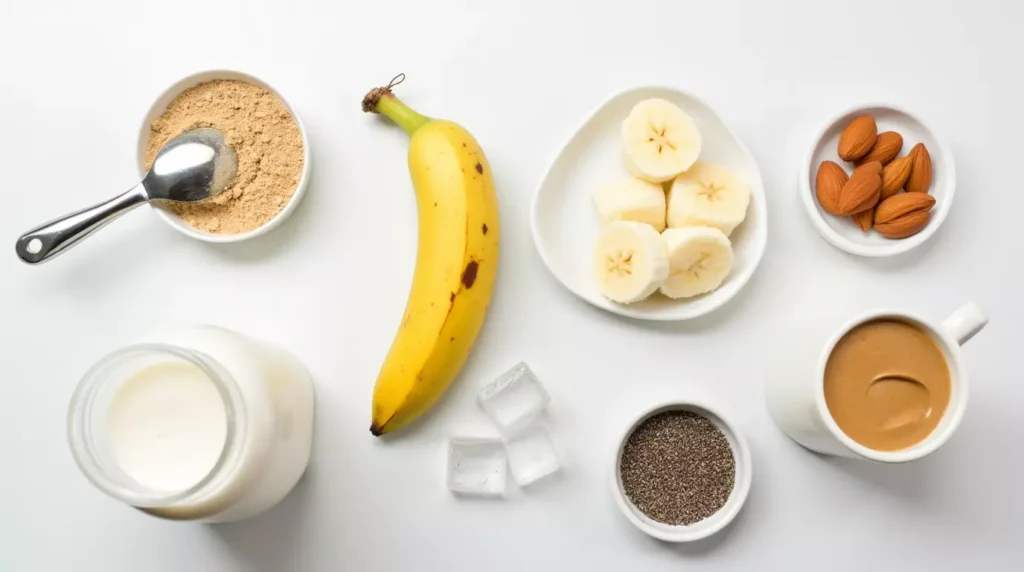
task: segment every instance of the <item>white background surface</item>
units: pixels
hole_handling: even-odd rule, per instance
[[[1019,3],[990,1],[734,2],[500,2],[437,0],[429,2],[18,2],[0,3],[0,230],[9,250],[0,258],[1,380],[0,385],[0,570],[208,571],[575,570],[1009,570],[1022,560],[1022,385],[1020,373],[1021,259],[1020,134],[1024,125]],[[762,266],[738,299],[705,320],[677,325],[642,324],[600,312],[564,291],[540,264],[528,230],[528,202],[548,163],[584,116],[615,91],[647,83],[679,86],[707,100],[748,144],[762,169],[769,198],[769,244]],[[317,379],[319,413],[313,463],[299,487],[281,505],[253,521],[216,527],[161,522],[119,505],[91,488],[74,466],[63,435],[67,402],[77,379],[97,358],[151,328],[178,320],[211,322],[274,340],[299,354]],[[122,191],[135,183],[133,152],[139,122],[152,98],[183,75],[212,67],[235,67],[264,77],[290,97],[307,122],[315,156],[312,188],[286,226],[255,242],[221,247],[194,242],[173,231],[144,209],[131,214],[47,266],[24,267],[12,253],[15,236],[46,219]],[[854,312],[885,303],[940,317],[970,298],[988,309],[993,322],[965,348],[975,387],[961,431],[936,455],[909,466],[874,466],[814,457],[776,431],[762,402],[764,366],[796,315],[835,307]],[[415,203],[405,168],[405,134],[359,112],[361,95],[401,71],[409,75],[399,94],[423,113],[456,119],[472,130],[488,153],[500,192],[503,255],[494,302],[474,353],[448,397],[422,424],[389,443],[373,439],[367,430],[373,381],[402,313],[415,255]],[[872,262],[846,256],[824,242],[806,222],[795,192],[801,161],[820,120],[863,100],[890,100],[920,114],[951,142],[960,182],[951,217],[928,245],[904,259]],[[726,532],[697,546],[663,546],[633,529],[617,511],[607,491],[612,450],[626,419],[657,397],[704,396],[735,417],[754,449],[754,482],[746,508]],[[554,396],[550,422],[569,464],[564,478],[503,502],[467,502],[448,495],[443,484],[445,438],[485,427],[472,398],[482,384],[519,359],[529,360]]]

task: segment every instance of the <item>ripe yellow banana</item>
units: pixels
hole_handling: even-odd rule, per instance
[[[388,87],[373,89],[363,101],[363,111],[382,113],[398,124],[411,136],[408,163],[417,199],[419,226],[417,261],[412,284],[402,322],[378,376],[373,397],[371,432],[377,436],[395,431],[409,424],[432,406],[456,377],[471,349],[484,320],[495,282],[499,253],[499,219],[496,194],[489,164],[482,150],[470,133],[456,123],[422,116],[398,100],[390,89],[397,83],[393,81]]]

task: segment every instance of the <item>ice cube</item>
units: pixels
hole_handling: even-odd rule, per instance
[[[505,493],[507,485],[507,458],[503,442],[498,439],[474,438],[452,438],[449,443],[447,485],[450,490],[464,495],[487,496],[501,496]]]
[[[504,436],[509,437],[523,430],[543,412],[550,402],[550,397],[526,363],[520,362],[493,382],[482,389],[478,396],[479,404],[494,422]]]
[[[532,425],[524,431],[506,440],[505,445],[509,466],[514,479],[519,486],[525,487],[538,480],[560,470],[560,462],[558,452],[547,429],[542,424],[538,423]]]

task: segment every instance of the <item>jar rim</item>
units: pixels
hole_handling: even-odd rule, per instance
[[[200,493],[226,471],[232,470],[241,460],[240,445],[245,440],[247,412],[239,386],[230,373],[213,358],[204,353],[167,344],[147,343],[130,345],[107,354],[91,367],[82,377],[72,396],[67,417],[67,437],[76,464],[92,484],[108,495],[132,506],[143,508],[163,507],[178,503]],[[226,427],[224,443],[216,461],[207,473],[195,483],[185,488],[169,492],[146,490],[143,486],[132,487],[111,476],[98,457],[95,440],[90,427],[93,408],[100,390],[114,379],[109,375],[111,370],[127,360],[154,353],[165,354],[189,363],[200,369],[214,386],[224,408]]]

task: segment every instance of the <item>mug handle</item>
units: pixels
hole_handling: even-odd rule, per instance
[[[986,326],[989,320],[987,315],[978,304],[971,302],[956,310],[941,323],[942,327],[959,345],[963,345]]]

